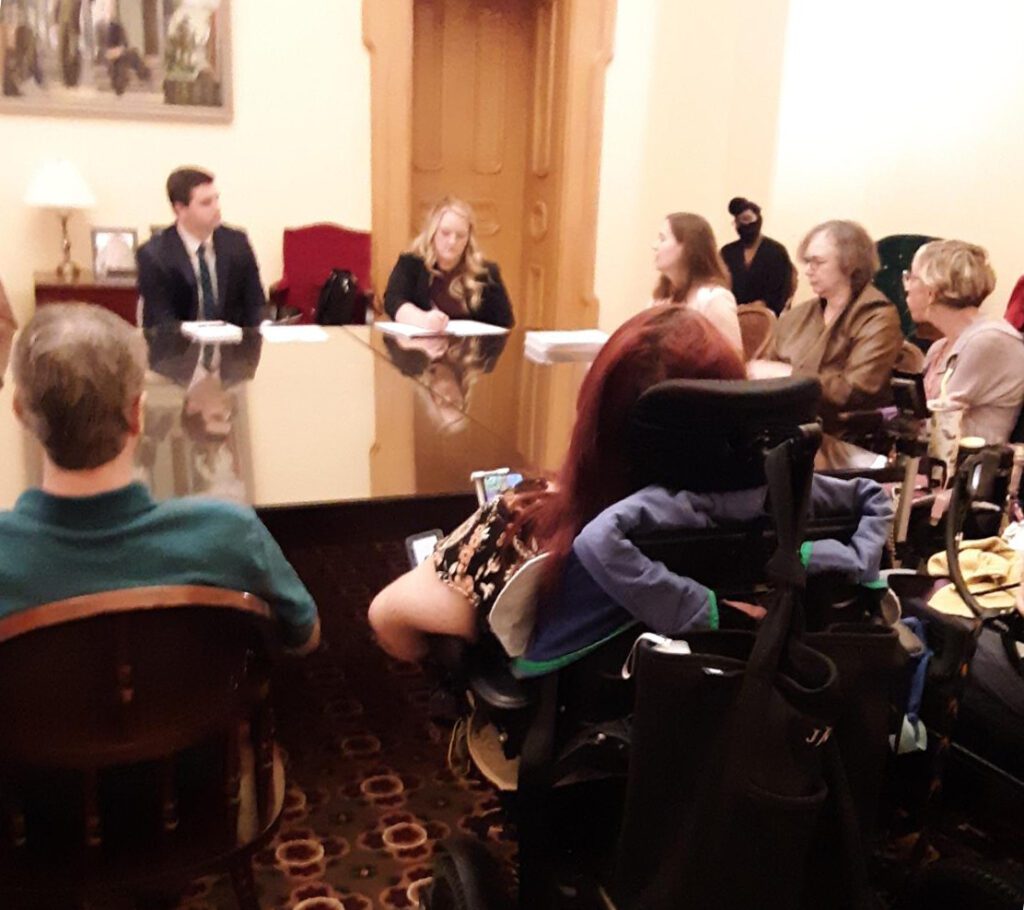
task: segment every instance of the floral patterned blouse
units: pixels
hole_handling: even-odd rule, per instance
[[[525,561],[538,554],[539,548],[531,529],[520,520],[519,511],[515,506],[515,491],[507,491],[481,507],[449,535],[436,544],[433,556],[435,569],[443,582],[466,596],[478,612],[485,616],[508,580]]]

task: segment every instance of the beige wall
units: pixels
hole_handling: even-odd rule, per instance
[[[647,303],[655,280],[651,247],[664,216],[673,211],[693,211],[707,216],[721,242],[734,238],[726,205],[733,195],[747,195],[766,205],[770,202],[781,68],[788,0],[721,0],[713,4],[695,0],[619,0],[614,57],[608,71],[595,286],[601,304],[600,327],[611,330]]]
[[[848,5],[817,0],[791,0],[783,75],[772,225],[780,238],[795,245],[804,230],[826,217],[846,217],[861,221],[875,238],[894,233],[919,233],[970,240],[989,249],[999,280],[987,307],[1001,314],[1016,278],[1024,271],[1024,238],[1018,213],[1024,206],[1024,131],[1024,61],[1018,42],[1024,30],[1024,4],[994,0],[979,0],[967,6],[952,0],[861,0],[852,16]],[[839,34],[855,66],[837,67],[835,36]]]
[[[645,303],[654,280],[649,247],[665,212],[695,210],[709,218],[722,244],[735,236],[724,208],[732,194],[750,196],[765,207],[766,231],[793,250],[806,229],[828,217],[859,219],[876,238],[892,233],[917,232],[968,239],[988,247],[1000,280],[989,306],[999,313],[1024,263],[1019,213],[1024,206],[1024,132],[1024,60],[1015,44],[1024,30],[1024,4],[982,0],[966,8],[953,0],[863,0],[855,6],[836,0],[719,0],[634,0],[620,3],[614,59],[609,68],[596,273],[602,327],[611,330]]]
[[[169,223],[170,212],[162,186],[168,172],[181,163],[199,163],[216,172],[226,221],[248,229],[266,285],[280,277],[282,227],[329,219],[365,230],[370,224],[369,62],[361,40],[361,0],[293,0],[285,5],[273,0],[242,0],[233,4],[233,54],[235,117],[229,125],[198,125],[67,118],[0,116],[0,146],[3,164],[0,191],[0,274],[20,319],[32,311],[32,271],[53,268],[59,255],[59,227],[54,214],[26,208],[21,199],[38,162],[59,153],[75,161],[98,197],[95,210],[74,215],[72,240],[75,259],[82,265],[90,263],[89,225],[135,227],[145,240],[151,224]]]

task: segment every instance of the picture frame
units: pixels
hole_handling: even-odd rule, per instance
[[[113,227],[93,227],[91,231],[93,272],[96,278],[128,278],[137,274],[135,255],[138,247],[138,237],[136,229]]]
[[[230,0],[5,0],[0,5],[0,113],[183,121],[230,122],[232,115]]]

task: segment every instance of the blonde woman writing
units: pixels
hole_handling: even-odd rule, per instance
[[[468,203],[454,197],[445,197],[430,211],[423,230],[400,256],[390,275],[384,297],[385,311],[393,320],[441,332],[451,318],[467,318],[507,328],[514,324],[512,309],[497,265],[484,259],[476,244],[474,215]]]

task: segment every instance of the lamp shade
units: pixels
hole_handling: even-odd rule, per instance
[[[59,209],[64,211],[89,208],[95,205],[96,199],[91,189],[75,165],[65,159],[56,159],[44,162],[34,174],[25,196],[26,205],[35,207]]]

